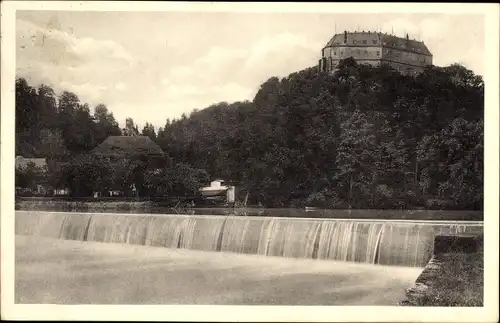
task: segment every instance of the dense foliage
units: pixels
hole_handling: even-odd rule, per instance
[[[314,67],[280,79],[273,77],[263,83],[252,102],[219,103],[175,120],[169,120],[157,132],[150,123],[140,133],[154,139],[172,159],[174,165],[184,165],[188,174],[199,174],[185,186],[194,187],[204,178],[224,178],[237,184],[240,198],[249,193],[249,203],[262,203],[269,206],[318,205],[331,207],[374,208],[481,208],[483,197],[483,133],[484,85],[481,77],[459,65],[444,67],[429,67],[417,76],[407,76],[385,67],[376,68],[357,64],[351,59],[346,59],[334,74],[318,72]],[[50,145],[54,154],[82,154],[110,135],[120,131],[112,116],[103,106],[91,116],[87,105],[81,105],[75,95],[62,93],[56,110],[54,93],[47,87],[32,89],[21,79],[16,84],[16,107],[17,153],[39,155]],[[143,170],[148,187],[173,187],[173,179],[159,184],[156,174]],[[177,172],[171,172],[173,165],[162,170],[161,178],[173,178]],[[130,118],[123,133],[140,131]],[[47,129],[51,135],[48,140],[35,129]],[[40,127],[33,127],[33,123],[41,123]]]
[[[208,181],[208,176],[204,170],[193,169],[182,163],[173,163],[168,155],[155,165],[151,165],[151,159],[139,154],[133,158],[121,158],[111,159],[91,154],[90,151],[110,136],[123,135],[139,135],[138,127],[131,118],[127,118],[124,129],[120,129],[112,113],[102,104],[97,105],[91,115],[88,104],[82,104],[76,94],[64,91],[58,98],[50,87],[42,85],[36,89],[29,86],[25,79],[16,79],[16,156],[31,157],[45,157],[47,161],[47,169],[39,169],[33,164],[29,163],[24,167],[16,168],[16,187],[35,190],[37,184],[47,184],[50,188],[61,190],[68,189],[71,196],[92,196],[94,192],[120,191],[127,196],[152,196],[173,194],[178,195],[191,194],[204,182]],[[147,122],[141,134],[156,140],[154,127]]]

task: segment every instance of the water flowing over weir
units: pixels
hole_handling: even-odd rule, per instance
[[[474,233],[483,233],[483,222],[434,221],[322,219],[184,215],[112,214],[100,213],[75,213],[28,211],[16,211],[16,234],[29,235],[71,240],[133,244],[212,251],[243,253],[282,257],[324,259],[399,266],[424,267],[432,255],[434,237],[439,234]]]

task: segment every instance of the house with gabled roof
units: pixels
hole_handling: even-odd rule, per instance
[[[127,160],[139,160],[147,163],[154,168],[161,168],[164,163],[166,155],[159,145],[157,144],[147,136],[111,136],[91,151],[91,155],[105,158],[112,163]],[[112,190],[105,193],[111,196],[119,196],[127,193],[117,190]],[[137,191],[134,183],[130,189],[134,195]],[[101,192],[95,192],[93,196],[98,196],[102,194]]]
[[[28,167],[29,163],[36,167],[42,169],[46,168],[47,166],[47,162],[46,158],[28,158],[21,156],[16,156],[15,163],[15,167],[19,169],[22,168]]]
[[[92,150],[92,154],[96,155],[113,157],[122,157],[129,156],[129,157],[141,155],[154,157],[155,156],[164,156],[163,150],[150,138],[146,136],[110,136],[102,143]]]

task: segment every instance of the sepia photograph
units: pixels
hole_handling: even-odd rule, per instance
[[[2,7],[2,68],[2,200],[2,318],[114,320],[118,319],[244,321],[438,321],[494,322],[498,320],[498,5],[402,4],[300,4],[157,2],[7,2]],[[76,305],[91,305],[96,311],[84,310]],[[97,316],[101,308],[108,316]]]

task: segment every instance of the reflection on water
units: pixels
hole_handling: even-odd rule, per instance
[[[176,214],[199,215],[254,216],[277,217],[303,218],[374,219],[415,220],[444,220],[467,221],[483,221],[483,211],[466,211],[412,210],[321,210],[323,209],[308,211],[301,209],[286,208],[280,209],[276,208],[272,209],[256,208],[204,208],[178,209],[163,207],[151,207],[131,208],[125,203],[124,205],[113,208],[68,207],[56,206],[38,206],[29,209],[49,211],[62,211],[81,212],[104,213],[130,213],[153,214]]]

